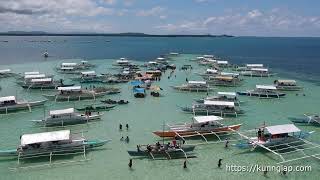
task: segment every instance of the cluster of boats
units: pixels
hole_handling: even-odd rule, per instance
[[[191,122],[164,125],[162,130],[155,131],[152,133],[163,140],[160,142],[141,145],[137,145],[136,149],[127,151],[130,156],[152,158],[152,159],[163,158],[171,159],[196,157],[193,152],[198,144],[188,144],[188,139],[200,138],[209,143],[208,135],[216,138],[218,142],[226,142],[235,135],[245,141],[235,145],[240,148],[249,147],[253,150],[259,147],[271,152],[280,157],[283,163],[291,161],[284,158],[281,150],[286,150],[287,145],[294,148],[303,147],[295,143],[315,144],[305,140],[313,132],[303,132],[293,124],[286,124],[271,126],[264,125],[252,130],[240,131],[241,123],[228,124],[226,116],[236,117],[245,113],[241,107],[246,104],[240,100],[239,95],[253,96],[264,98],[279,98],[287,95],[281,91],[298,91],[304,89],[294,80],[275,80],[272,85],[256,85],[255,89],[251,90],[232,92],[219,92],[209,96],[209,92],[215,91],[219,86],[226,87],[239,87],[245,82],[244,76],[257,77],[270,77],[275,75],[261,64],[247,64],[239,67],[212,55],[204,55],[195,59],[198,64],[207,68],[204,73],[196,73],[204,80],[186,80],[185,84],[171,87],[175,90],[186,92],[207,93],[207,97],[195,98],[191,106],[180,107],[183,112],[193,113]],[[93,69],[94,65],[86,61],[62,63],[55,68],[57,72],[71,75],[72,82],[87,83],[119,83],[130,82],[134,98],[146,98],[148,90],[153,97],[160,97],[161,87],[151,85],[155,81],[159,81],[165,71],[170,69],[173,74],[177,66],[170,64],[171,57],[180,55],[176,53],[171,53],[167,56],[158,57],[154,60],[142,65],[135,64],[126,58],[121,58],[111,65],[118,70],[119,74],[97,74]],[[89,140],[82,135],[72,134],[70,129],[21,135],[21,141],[16,149],[0,150],[0,156],[9,156],[18,157],[18,162],[25,158],[50,156],[50,164],[53,156],[62,154],[81,153],[86,158],[86,151],[102,146],[111,141],[97,139]],[[108,94],[120,93],[120,89],[113,87],[100,87],[90,86],[89,89],[75,83],[66,84],[63,80],[54,80],[54,76],[38,72],[26,72],[19,76],[7,70],[0,70],[0,78],[15,76],[18,80],[18,84],[27,89],[54,89],[53,94],[42,94],[47,99],[53,101],[79,101],[87,99],[95,100]],[[99,121],[104,114],[102,111],[110,110],[117,105],[127,104],[130,102],[123,100],[117,101],[109,99],[100,100],[100,104],[94,103],[79,107],[51,110],[43,119],[31,121],[39,126],[50,127],[74,125]],[[43,106],[47,100],[33,101],[18,101],[15,96],[0,97],[0,112],[7,113],[22,109],[30,109],[36,106]],[[319,115],[306,115],[301,118],[289,118],[294,123],[299,123],[319,125]],[[180,70],[192,70],[192,66],[187,64],[182,66]],[[143,73],[141,68],[146,68]]]

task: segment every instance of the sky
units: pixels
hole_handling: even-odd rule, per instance
[[[13,31],[43,31],[55,33],[80,32],[107,33],[138,32],[152,34],[225,34],[241,36],[320,36],[320,0],[204,0],[0,0],[0,32]]]

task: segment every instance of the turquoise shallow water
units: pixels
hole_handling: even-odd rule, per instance
[[[16,160],[0,159],[0,169],[1,179],[123,179],[228,179],[265,179],[262,172],[256,173],[246,173],[226,172],[224,164],[246,165],[256,164],[267,165],[274,165],[278,162],[276,157],[270,153],[262,151],[256,151],[252,152],[232,147],[225,149],[223,143],[198,146],[195,151],[198,158],[188,159],[188,170],[182,168],[183,160],[161,160],[157,161],[146,159],[133,161],[133,170],[128,169],[129,156],[126,151],[130,149],[135,149],[137,144],[146,144],[160,140],[150,132],[157,130],[161,130],[163,122],[168,123],[190,122],[192,115],[183,113],[178,109],[176,105],[190,105],[193,99],[205,96],[205,93],[184,93],[173,90],[169,86],[184,83],[186,77],[190,80],[198,80],[202,79],[193,73],[206,69],[204,67],[198,66],[189,60],[198,55],[184,54],[174,58],[174,63],[179,67],[184,64],[192,64],[194,67],[192,72],[176,71],[176,78],[167,79],[169,71],[163,76],[161,82],[154,82],[164,89],[162,93],[166,96],[159,98],[155,98],[150,95],[143,99],[135,99],[128,84],[114,85],[121,88],[122,94],[106,96],[106,98],[117,99],[125,99],[131,102],[127,105],[119,106],[104,114],[102,120],[88,125],[71,126],[71,130],[80,132],[84,131],[88,138],[112,139],[112,143],[107,144],[102,150],[88,152],[89,161],[80,163],[15,171],[11,171],[10,167],[16,167]],[[289,123],[288,116],[297,116],[307,112],[312,113],[319,112],[320,87],[310,82],[298,80],[299,84],[305,87],[303,92],[307,96],[296,96],[294,92],[289,92],[285,98],[269,100],[245,97],[240,97],[242,101],[247,101],[241,108],[246,111],[246,114],[237,118],[229,118],[224,124],[244,123],[241,129],[251,129],[265,122],[272,125]],[[34,108],[32,113],[23,112],[6,115],[0,115],[0,149],[15,148],[19,142],[19,135],[26,133],[53,130],[53,128],[47,129],[36,127],[29,120],[39,119],[43,117],[44,108]],[[33,100],[44,98],[40,95],[46,93],[39,91],[27,91],[15,84],[15,79],[0,79],[1,87],[0,96],[13,95],[18,95],[18,99],[26,99]],[[316,179],[320,175],[319,166],[319,160],[309,158],[291,165],[312,165],[312,172],[291,172],[285,177],[275,172],[269,172],[267,176],[273,179]],[[0,69],[9,67],[16,72],[20,72],[36,70],[54,74],[53,68],[62,60],[56,61],[52,61],[0,66]],[[270,84],[279,76],[269,78],[245,78],[245,84],[237,88],[217,88],[217,91],[234,91],[254,88],[255,84]],[[98,65],[95,70],[100,73],[113,72],[111,65],[114,60],[106,59],[97,59],[89,62]],[[84,104],[93,103],[93,101],[85,101],[73,103],[54,103],[49,101],[46,105],[46,110],[79,106]],[[319,143],[320,134],[318,127],[306,126],[298,126],[304,131],[316,131],[309,140]],[[130,130],[119,132],[118,127],[119,123],[130,125]],[[64,160],[80,160],[82,156],[74,156],[55,161],[60,162]],[[121,136],[130,136],[130,144],[119,141]],[[219,158],[223,158],[223,169],[217,168],[217,162]],[[286,72],[279,72],[282,78],[295,76]],[[62,77],[67,79],[69,75],[59,76],[55,78]],[[194,140],[189,143],[202,142],[198,140]]]

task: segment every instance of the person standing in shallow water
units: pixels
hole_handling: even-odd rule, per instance
[[[122,128],[122,124],[119,124],[119,129],[121,132]]]
[[[126,129],[128,130],[129,129],[129,125],[127,123],[126,125]]]
[[[218,163],[218,167],[221,168],[222,163],[222,159],[219,159]]]
[[[132,159],[130,159],[128,165],[131,170],[133,164]]]
[[[187,164],[186,159],[183,164],[183,168],[186,169],[187,168]]]

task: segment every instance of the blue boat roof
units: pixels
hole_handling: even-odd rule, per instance
[[[133,86],[138,86],[143,84],[143,82],[139,81],[133,81],[129,83]]]
[[[143,88],[134,88],[133,91],[135,93],[145,93],[145,89]]]

